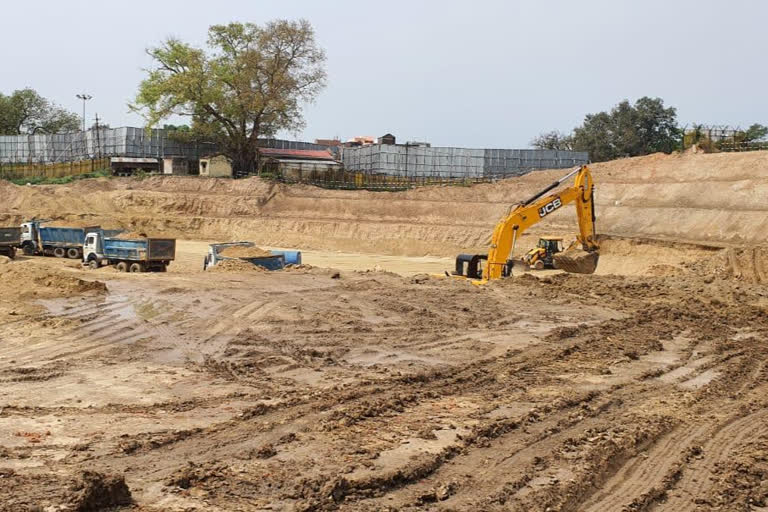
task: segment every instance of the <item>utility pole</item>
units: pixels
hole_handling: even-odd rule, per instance
[[[81,93],[76,95],[77,98],[82,100],[83,104],[83,114],[82,118],[83,122],[83,133],[87,132],[86,131],[86,101],[92,99],[92,96],[88,94],[84,93]]]
[[[96,155],[98,159],[101,159],[102,155],[101,154],[100,133],[99,120],[98,114],[96,112],[95,119],[95,125],[96,147]]]

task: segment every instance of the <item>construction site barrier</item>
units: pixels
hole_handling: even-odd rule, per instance
[[[110,158],[104,158],[102,159],[92,159],[69,162],[47,163],[0,163],[0,179],[17,180],[24,179],[61,178],[66,177],[83,175],[92,173],[110,168]]]

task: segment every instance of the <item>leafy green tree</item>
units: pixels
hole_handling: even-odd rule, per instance
[[[147,52],[156,64],[141,84],[132,108],[146,115],[150,127],[174,115],[191,117],[191,129],[202,140],[216,142],[224,154],[231,158],[235,175],[247,174],[253,169],[257,154],[257,137],[273,136],[280,130],[296,131],[304,126],[301,104],[313,101],[325,85],[326,75],[324,68],[325,53],[316,43],[313,29],[307,21],[276,20],[261,26],[250,23],[233,23],[213,26],[209,29],[207,51],[172,38]]]
[[[637,100],[633,106],[626,99],[609,111],[586,115],[583,125],[575,129],[573,135],[573,150],[588,151],[593,161],[603,161],[623,157],[644,155],[656,152],[672,152],[677,148],[680,137],[676,119],[676,109],[672,107],[664,108],[663,99],[644,97]]]
[[[80,120],[79,116],[60,107],[41,96],[34,89],[27,88],[21,90],[17,90],[8,95],[0,94],[0,135],[50,134],[76,131],[80,130]]]
[[[751,142],[760,141],[764,139],[768,136],[768,127],[756,123],[752,125],[744,132],[743,139],[744,142]]]
[[[615,129],[610,115],[604,111],[596,114],[588,114],[582,126],[574,130],[573,139],[573,149],[580,151],[588,151],[592,161],[603,161],[615,158],[617,153],[615,135],[614,137]]]
[[[170,132],[187,132],[191,131],[189,125],[184,125],[164,124],[162,128],[164,130]]]
[[[180,125],[168,124],[164,124],[162,128],[168,135],[170,139],[185,143],[205,142],[199,138],[201,134],[194,132],[189,125],[184,124]]]
[[[556,130],[554,130],[549,132],[540,134],[530,142],[531,146],[537,149],[552,150],[569,150],[573,149],[573,139],[572,135],[566,135]]]

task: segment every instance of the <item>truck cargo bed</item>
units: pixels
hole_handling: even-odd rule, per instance
[[[19,246],[21,243],[21,228],[17,227],[5,227],[0,229],[0,245],[5,246]]]
[[[44,247],[70,247],[81,248],[84,241],[85,233],[84,228],[53,227],[39,227],[40,241]]]
[[[119,260],[144,262],[149,261],[171,261],[175,259],[175,239],[148,238],[144,239],[132,239],[104,238],[103,245],[104,256],[110,259]]]

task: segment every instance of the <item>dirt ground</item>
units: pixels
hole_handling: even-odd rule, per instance
[[[210,232],[199,226],[178,243],[177,261],[163,274],[121,274],[109,268],[87,270],[70,260],[23,256],[0,266],[0,405],[0,511],[133,510],[148,511],[311,510],[700,511],[768,511],[768,369],[765,340],[768,333],[768,254],[761,246],[715,248],[704,240],[692,244],[616,236],[604,238],[596,275],[567,275],[558,271],[520,272],[513,278],[483,286],[433,275],[452,267],[447,251],[462,241],[448,237],[440,250],[405,256],[384,250],[390,242],[352,247],[352,237],[307,248],[243,229],[239,220],[223,240],[253,240],[266,248],[302,248],[305,266],[278,272],[202,272]],[[160,208],[148,212],[156,228],[178,229],[176,214]],[[34,207],[23,199],[11,200],[7,220]],[[43,192],[66,201],[67,188]],[[340,236],[362,228],[346,226],[334,232]]]

